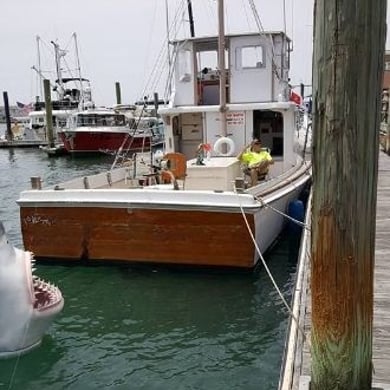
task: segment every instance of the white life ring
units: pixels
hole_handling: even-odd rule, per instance
[[[232,156],[234,153],[235,149],[235,145],[233,140],[227,137],[221,137],[215,142],[214,147],[214,151],[220,156],[225,156],[223,157]],[[222,152],[222,147],[225,143],[226,144],[228,148],[227,147],[227,152],[225,153]]]

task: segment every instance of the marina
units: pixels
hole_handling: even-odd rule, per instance
[[[3,92],[5,125],[0,124],[0,189],[2,196],[0,219],[0,389],[130,389],[390,390],[390,268],[387,263],[390,256],[390,160],[389,153],[390,103],[390,52],[385,51],[387,0],[348,2],[318,0],[301,10],[302,23],[305,9],[314,9],[307,59],[312,56],[311,82],[304,82],[302,74],[308,73],[295,49],[304,41],[302,31],[294,35],[294,3],[288,11],[285,0],[278,16],[284,26],[266,30],[253,0],[242,6],[247,22],[250,10],[256,30],[232,29],[232,19],[223,0],[216,1],[209,16],[215,25],[209,34],[195,34],[192,1],[181,1],[173,18],[165,1],[166,39],[151,71],[145,58],[143,70],[144,84],[133,104],[122,103],[121,83],[115,82],[116,102],[96,107],[89,87],[83,93],[80,60],[72,71],[66,62],[60,65],[70,43],[63,49],[53,40],[57,79],[52,85],[41,62],[39,36],[37,72],[44,103],[37,97],[26,128],[11,118],[7,92]],[[118,35],[114,45],[124,50],[110,61],[120,67],[128,47],[128,29],[124,45],[118,45],[123,35]],[[59,101],[75,102],[62,118],[50,96],[56,91]],[[37,149],[28,147],[25,142],[36,130],[47,143]],[[125,79],[127,88],[140,85],[128,67]],[[183,15],[191,36],[177,28]],[[78,74],[64,79],[62,72],[65,68]],[[65,87],[67,81],[76,82],[76,90]],[[17,102],[17,107],[28,110],[29,105]],[[73,32],[76,52],[78,58],[77,34]],[[161,2],[153,6],[156,17]]]

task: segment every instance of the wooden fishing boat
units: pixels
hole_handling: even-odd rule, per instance
[[[101,260],[115,260],[125,262],[149,262],[211,266],[254,267],[259,259],[259,251],[265,252],[283,229],[288,204],[296,199],[311,179],[311,164],[298,154],[297,126],[298,106],[289,100],[290,92],[288,81],[290,39],[282,32],[265,32],[260,34],[246,34],[226,35],[224,41],[229,63],[226,69],[220,54],[219,72],[207,67],[200,70],[199,60],[204,52],[221,50],[221,37],[191,38],[174,42],[175,62],[175,85],[169,104],[159,110],[165,125],[165,153],[160,160],[153,157],[149,164],[143,160],[141,164],[134,158],[123,166],[95,175],[41,189],[38,181],[34,189],[22,192],[19,199],[22,232],[25,248],[33,252],[37,258],[66,259],[75,262],[82,260],[92,263]],[[274,160],[266,179],[249,188],[241,162],[234,156],[254,138],[261,138],[263,145],[270,149]]]

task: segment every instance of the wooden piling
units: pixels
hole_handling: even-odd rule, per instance
[[[116,97],[116,103],[118,104],[122,104],[121,94],[121,90],[120,83],[118,82],[115,83]]]
[[[46,117],[46,131],[48,143],[49,148],[54,148],[54,136],[53,127],[52,106],[51,99],[50,80],[46,79],[43,80],[44,88],[45,103]]]
[[[155,92],[154,95],[154,108],[155,112],[154,115],[156,116],[158,115],[159,101],[159,96],[157,92]]]
[[[386,0],[358,0],[354,1],[336,0],[315,0],[315,10],[313,76],[313,188],[311,260],[312,324],[311,342],[312,346],[312,363],[311,390],[371,390],[372,370],[373,273],[374,263],[378,144],[381,88],[386,29]]]
[[[6,127],[6,138],[8,141],[12,141],[13,139],[13,134],[11,130],[11,123],[9,105],[8,94],[5,90],[3,93],[4,111],[5,111]]]

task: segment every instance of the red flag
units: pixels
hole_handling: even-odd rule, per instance
[[[301,105],[302,103],[302,99],[300,95],[292,90],[291,89],[290,100],[291,101],[297,104],[297,105]]]

